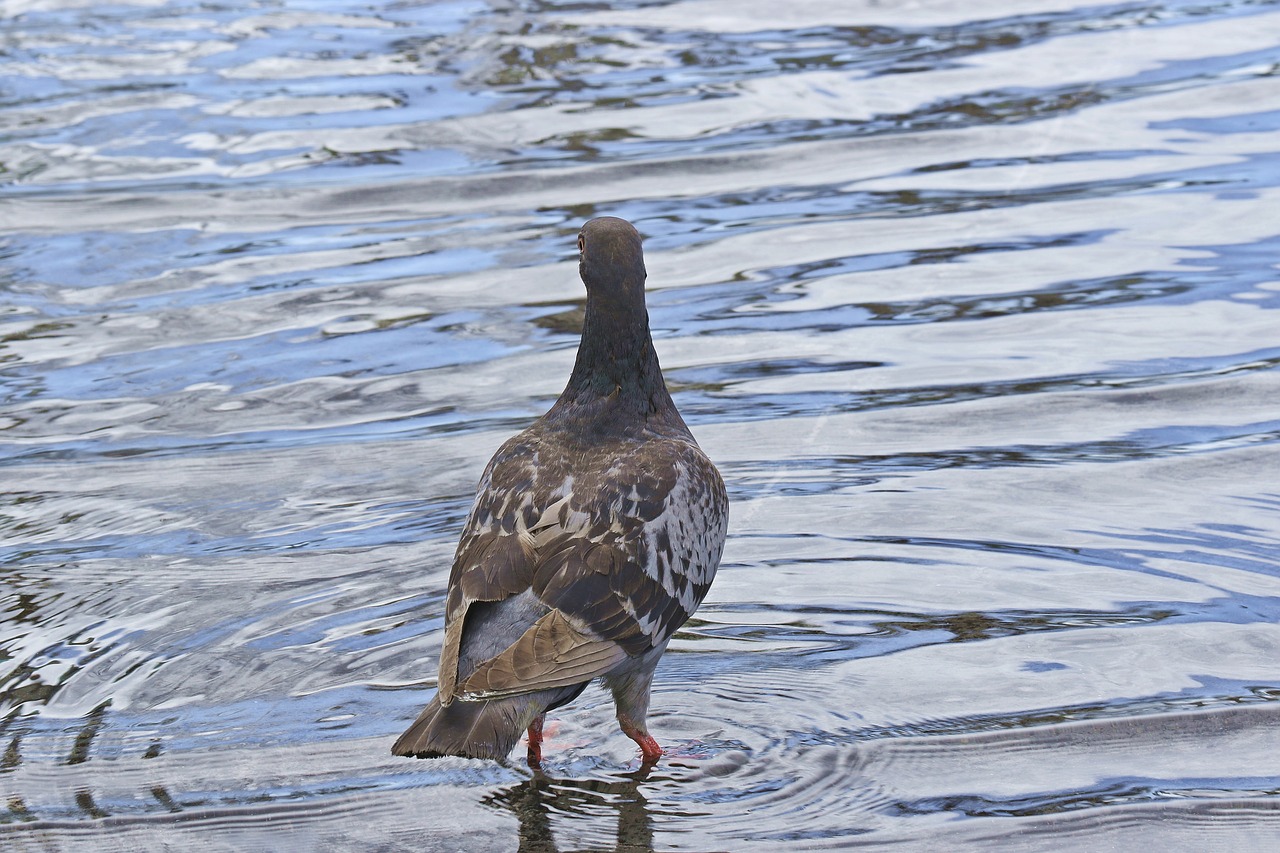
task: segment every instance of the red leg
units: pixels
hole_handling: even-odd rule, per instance
[[[541,750],[543,739],[543,726],[545,718],[545,713],[536,717],[527,730],[528,740],[527,762],[531,768],[536,769],[540,767],[541,761]]]
[[[639,745],[642,755],[642,765],[650,765],[656,763],[663,754],[663,750],[653,737],[647,732],[625,720],[619,719],[620,727],[625,734]]]

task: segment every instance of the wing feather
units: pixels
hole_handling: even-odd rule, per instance
[[[487,699],[551,688],[569,686],[588,681],[611,670],[627,657],[626,652],[615,643],[593,637],[578,628],[560,611],[552,610],[538,620],[513,644],[497,656],[484,663],[458,688],[464,699]]]
[[[439,680],[441,701],[498,697],[577,684],[607,673],[629,657],[636,657],[665,641],[692,614],[709,588],[723,544],[726,498],[718,472],[694,444],[674,440],[645,442],[643,457],[612,448],[595,460],[576,459],[572,470],[600,471],[599,478],[559,476],[554,460],[538,460],[535,446],[519,435],[500,450],[486,470],[456,556],[451,576]],[[473,603],[501,601],[528,590],[550,609],[501,652],[464,674],[457,670],[468,612]]]

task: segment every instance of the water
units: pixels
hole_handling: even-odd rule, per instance
[[[0,740],[0,838],[17,850],[771,850],[893,845],[906,849],[1271,849],[1280,830],[1280,458],[1280,225],[1280,5],[1269,3],[864,2],[394,3],[7,2],[0,2],[0,289]],[[671,755],[646,777],[599,688],[558,714],[544,777],[490,762],[394,760],[389,744],[431,694],[449,559],[480,468],[500,442],[549,406],[570,369],[581,302],[573,237],[585,217],[623,215],[646,234],[655,340],[679,407],[729,483],[734,512],[722,575],[659,669],[650,722]]]

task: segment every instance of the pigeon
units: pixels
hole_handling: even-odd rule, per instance
[[[428,758],[450,755],[504,760],[527,730],[527,764],[540,767],[544,715],[573,701],[597,677],[612,692],[620,730],[639,745],[643,763],[650,766],[664,754],[646,726],[654,671],[671,638],[700,605],[716,574],[727,532],[728,498],[721,475],[693,438],[667,390],[650,333],[644,290],[646,275],[639,232],[624,219],[603,217],[587,221],[578,235],[579,271],[588,292],[581,340],[568,384],[548,412],[502,445],[483,472],[449,577],[437,694],[391,748],[394,755]]]

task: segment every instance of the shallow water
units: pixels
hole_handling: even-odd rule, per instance
[[[1280,6],[1257,2],[1125,4],[693,0],[652,3],[240,3],[7,1],[0,59],[0,753],[0,838],[22,849],[767,850],[894,844],[905,849],[1271,849],[1280,827],[1280,404],[1280,224]],[[646,235],[655,340],[679,407],[728,482],[734,510],[722,574],[659,668],[651,724],[670,756],[645,777],[599,688],[558,714],[543,777],[514,764],[392,759],[389,744],[431,694],[449,560],[480,469],[497,445],[551,404],[572,364],[581,299],[573,237],[585,217],[626,216]]]

